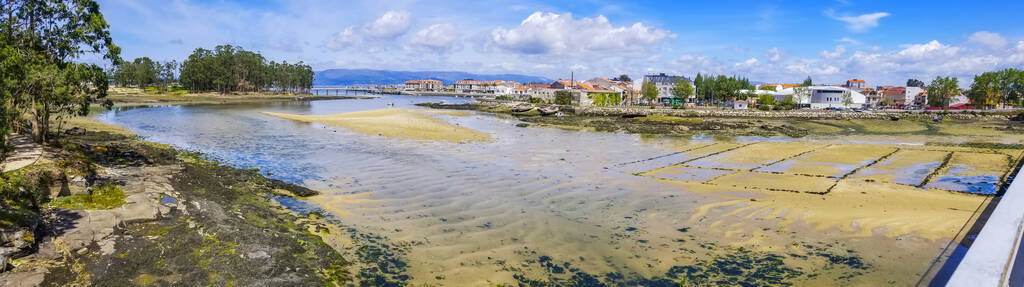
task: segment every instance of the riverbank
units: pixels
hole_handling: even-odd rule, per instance
[[[424,103],[419,106],[437,109],[470,110],[510,115],[529,124],[567,128],[586,129],[595,131],[658,135],[679,135],[686,136],[698,134],[717,136],[784,136],[798,138],[810,136],[861,135],[909,135],[932,136],[939,135],[965,137],[961,142],[976,141],[972,137],[982,137],[1003,134],[1024,135],[1024,122],[1010,120],[1011,115],[995,113],[956,113],[942,114],[942,120],[935,121],[932,114],[912,112],[850,112],[803,110],[793,111],[773,111],[706,109],[683,110],[630,107],[601,108],[597,107],[562,107],[562,116],[543,116],[535,109],[524,112],[517,112],[519,103],[505,103],[485,101],[475,101],[467,104]]]
[[[183,152],[168,146],[142,141],[122,130],[85,118],[70,122],[67,133],[51,144],[35,164],[3,174],[4,208],[0,217],[3,244],[1,286],[33,286],[192,285],[250,286],[266,284],[300,286],[324,285],[395,284],[405,280],[399,248],[389,246],[378,236],[342,228],[338,221],[330,224],[317,212],[295,212],[281,205],[294,197],[312,196],[319,193],[303,187],[264,177],[256,170],[243,170],[219,164],[196,153]]]
[[[350,99],[367,99],[376,97],[370,95],[350,96],[311,95],[279,94],[266,93],[248,94],[191,93],[174,93],[170,92],[160,93],[148,93],[139,89],[117,88],[111,88],[107,99],[111,100],[115,107],[166,105],[216,104],[260,103],[303,100],[304,101]]]

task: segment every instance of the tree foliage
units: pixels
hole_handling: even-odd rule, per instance
[[[632,82],[632,81],[631,77],[626,74],[623,74],[611,80],[613,80],[623,82]]]
[[[911,79],[913,78],[909,79],[908,78],[906,85],[908,87],[922,87],[922,88],[926,86],[926,84],[922,81],[915,79]]]
[[[650,82],[644,82],[641,88],[641,94],[645,100],[649,103],[653,103],[654,100],[658,98],[659,92],[657,88],[654,83]]]
[[[779,105],[786,109],[791,109],[798,104],[795,99],[793,95],[786,95],[779,103]]]
[[[690,82],[682,78],[677,78],[677,79],[672,88],[672,93],[675,98],[686,99],[693,95],[693,88]]]
[[[928,87],[927,104],[932,107],[943,107],[947,106],[951,98],[960,94],[958,79],[954,77],[936,77]]]
[[[179,81],[188,91],[204,92],[214,91],[223,93],[240,92],[281,91],[288,92],[304,92],[312,87],[314,73],[311,67],[301,62],[290,64],[286,61],[279,63],[273,61],[269,62],[260,54],[229,45],[220,45],[211,50],[200,48],[196,49],[181,65],[180,77]]]
[[[810,76],[809,76],[802,82],[801,86],[807,87],[808,86],[812,86],[813,84],[813,82]]]
[[[1019,106],[1024,95],[1024,71],[1011,68],[998,71],[984,73],[980,75],[976,75],[968,93],[968,97],[973,106],[980,107]]]
[[[793,95],[797,103],[798,104],[802,103],[811,98],[811,90],[807,87],[802,86],[800,87],[794,87],[793,90],[794,91]]]
[[[761,94],[763,95],[758,96],[757,103],[759,105],[775,105],[775,100],[773,96],[771,95],[765,94]]]
[[[87,54],[101,55],[103,59],[115,64],[119,63],[120,48],[113,44],[107,24],[95,1],[85,0],[46,1],[34,0],[10,0],[1,2],[0,9],[0,52],[3,69],[1,88],[4,105],[3,109],[2,131],[7,132],[23,123],[29,127],[35,140],[39,142],[47,142],[52,120],[60,121],[66,117],[87,114],[91,103],[107,97],[108,77],[105,71],[95,64],[77,63],[73,61]]]
[[[696,95],[699,100],[709,102],[717,103],[730,101],[735,99],[739,94],[739,90],[753,90],[754,86],[750,84],[749,80],[746,78],[731,76],[733,77],[727,77],[723,75],[713,76],[715,75],[706,75],[698,74],[695,78],[694,84],[696,87]]]

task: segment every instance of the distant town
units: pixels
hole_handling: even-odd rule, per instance
[[[587,80],[561,79],[549,82],[523,83],[503,80],[483,81],[468,79],[456,81],[450,85],[436,79],[408,80],[403,85],[373,86],[377,91],[416,95],[433,95],[462,96],[497,100],[527,102],[537,104],[549,104],[587,106],[619,106],[644,105],[679,108],[714,107],[724,107],[736,109],[841,109],[845,110],[878,109],[975,109],[967,95],[970,91],[956,87],[929,102],[929,87],[919,80],[909,78],[907,86],[874,86],[862,79],[851,79],[839,84],[815,84],[809,77],[801,83],[773,83],[751,84],[745,79],[703,76],[698,74],[696,78],[662,73],[644,75],[637,85],[628,75],[609,78],[595,78]],[[724,79],[731,81],[733,85],[717,83],[701,83],[711,81],[720,82]]]

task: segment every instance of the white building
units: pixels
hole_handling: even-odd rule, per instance
[[[813,109],[823,109],[831,107],[840,108],[862,108],[867,102],[867,97],[861,93],[844,87],[828,86],[811,86],[806,88],[808,91],[808,96],[804,97],[798,97],[795,89],[804,87],[787,88],[770,94],[774,97],[777,102],[781,102],[788,96],[793,96],[795,101],[801,105],[808,106]],[[850,93],[852,103],[848,105],[843,104],[843,97],[846,92]]]
[[[861,108],[867,103],[867,97],[859,92],[844,87],[826,86],[813,86],[808,88],[810,89],[810,107],[813,109],[821,109],[833,107],[840,108]],[[849,104],[844,104],[844,96],[848,93],[851,100]]]
[[[695,89],[693,82],[688,78],[681,76],[672,76],[661,73],[659,74],[645,75],[643,79],[643,83],[652,82],[659,92],[659,98],[675,98],[675,95],[671,92],[677,80],[681,79],[690,83],[692,88]],[[691,94],[688,100],[692,100],[696,98],[695,94]]]

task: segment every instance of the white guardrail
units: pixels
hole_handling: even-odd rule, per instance
[[[1017,175],[1006,191],[974,242],[948,282],[946,286],[961,287],[981,287],[1024,286],[1024,259],[1021,254],[1022,237],[1024,230],[1024,168]]]

